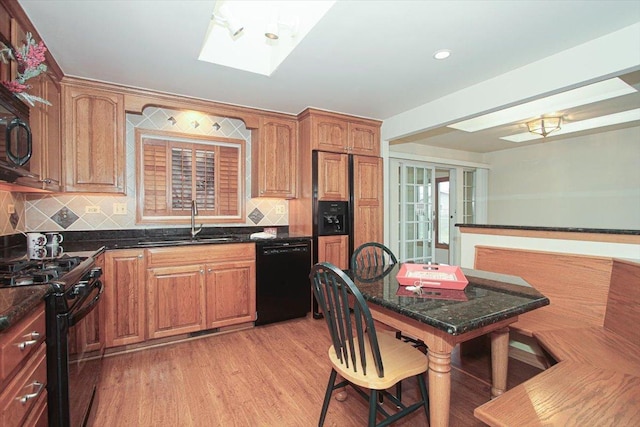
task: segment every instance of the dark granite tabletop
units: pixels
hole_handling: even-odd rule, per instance
[[[549,304],[549,300],[522,279],[518,277],[470,269],[461,269],[469,282],[463,291],[455,291],[433,288],[423,288],[423,294],[419,296],[399,285],[396,276],[401,264],[397,264],[394,268],[390,269],[383,278],[376,280],[365,279],[359,280],[355,272],[349,272],[366,300],[418,321],[429,325],[453,335],[459,335],[500,321]],[[371,277],[370,271],[366,274]]]

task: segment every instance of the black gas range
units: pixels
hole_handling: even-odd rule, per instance
[[[104,353],[104,345],[86,338],[99,335],[97,309],[100,303],[104,288],[101,280],[102,270],[96,264],[95,257],[102,249],[97,251],[68,253],[56,258],[40,259],[29,259],[26,255],[0,260],[0,288],[45,285],[51,287],[45,298],[48,412],[49,426],[76,427],[85,425],[89,417],[98,381],[100,377],[102,360]]]

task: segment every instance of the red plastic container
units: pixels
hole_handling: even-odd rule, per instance
[[[419,286],[429,288],[436,288],[462,290],[467,286],[468,281],[462,272],[460,267],[456,266],[433,264],[419,264],[403,263],[396,277],[400,285],[405,286]]]

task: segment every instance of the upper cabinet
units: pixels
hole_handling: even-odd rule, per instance
[[[32,94],[47,100],[51,105],[38,103],[30,110],[30,123],[33,139],[33,153],[30,163],[30,171],[38,175],[43,189],[58,192],[62,190],[62,172],[61,119],[61,97],[59,84],[48,74],[42,74],[37,78],[37,82],[33,84]]]
[[[64,109],[63,114],[63,134],[65,161],[65,192],[75,192],[125,193],[125,123],[124,94],[82,85],[63,84]]]
[[[252,197],[261,197],[296,198],[298,173],[297,168],[298,151],[297,146],[297,120],[266,117],[260,117],[259,127],[255,130],[252,145]]]
[[[311,149],[333,152],[362,155],[375,156],[380,156],[380,122],[324,111],[312,109],[306,109],[299,116],[301,128],[310,133]]]

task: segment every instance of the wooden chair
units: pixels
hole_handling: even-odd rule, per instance
[[[310,275],[311,284],[316,298],[324,314],[332,341],[328,353],[332,368],[319,421],[319,427],[323,425],[333,390],[349,385],[361,396],[369,402],[369,426],[386,426],[423,406],[428,418],[428,397],[424,377],[428,367],[428,360],[424,354],[409,344],[383,333],[378,335],[369,309],[361,293],[348,276],[337,267],[329,263],[319,263],[314,266]],[[385,390],[410,377],[417,377],[422,400],[408,406]],[[378,400],[379,393],[385,396],[399,409],[394,413],[389,413]],[[384,420],[376,425],[376,418],[378,413],[383,415]],[[345,380],[335,383],[338,373]],[[363,389],[369,390],[369,395]]]

